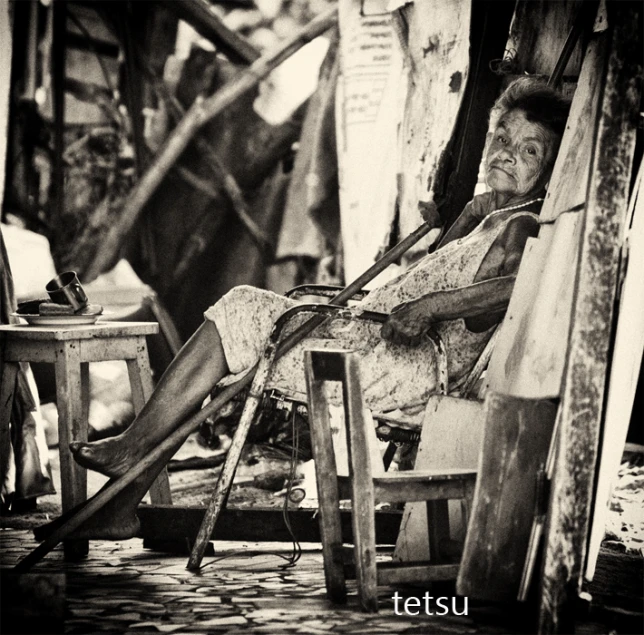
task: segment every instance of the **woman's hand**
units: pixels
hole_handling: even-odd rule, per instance
[[[424,334],[434,321],[429,310],[427,298],[418,299],[395,306],[388,319],[381,328],[381,335],[384,339],[396,344],[417,347],[421,342]]]

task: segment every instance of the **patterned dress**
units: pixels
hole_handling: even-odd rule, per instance
[[[361,375],[366,403],[373,411],[384,412],[394,410],[413,411],[423,406],[436,387],[436,371],[433,346],[426,340],[417,348],[396,345],[380,337],[380,325],[344,319],[325,323],[278,361],[270,373],[266,388],[275,388],[300,400],[305,400],[306,392],[303,363],[303,347],[339,348],[357,351],[360,357]],[[371,292],[355,306],[356,311],[369,310],[389,313],[395,306],[435,291],[454,289],[471,285],[488,250],[510,221],[520,216],[528,216],[537,221],[537,215],[530,212],[512,212],[500,210],[488,214],[471,233],[422,258],[406,272]],[[205,318],[215,322],[221,337],[224,353],[231,373],[243,373],[257,362],[268,341],[273,324],[279,316],[298,302],[268,291],[241,285],[233,289],[206,311]],[[473,366],[491,335],[492,329],[479,333],[470,332],[462,319],[439,322],[436,327],[446,347],[450,385],[463,378]],[[306,314],[301,320],[294,320],[291,330],[311,316]]]

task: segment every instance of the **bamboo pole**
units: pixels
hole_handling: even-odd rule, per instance
[[[184,441],[207,418],[216,412],[231,399],[251,383],[254,378],[258,363],[242,379],[228,386],[206,406],[190,418],[147,454],[145,458],[129,471],[121,476],[108,482],[104,488],[74,511],[70,516],[62,521],[43,542],[18,563],[14,569],[17,573],[27,571],[108,502],[161,459],[165,453]],[[330,303],[343,304],[392,263],[396,261],[411,247],[431,230],[432,226],[424,223],[411,234],[395,246],[365,272],[332,299]],[[276,358],[286,353],[322,322],[326,318],[315,316],[302,325],[282,341],[276,354]],[[222,489],[228,490],[231,484],[220,480],[213,495],[213,501]],[[208,511],[214,523],[221,509],[217,507]],[[200,560],[204,553],[193,550],[193,561]],[[234,462],[235,468],[239,459],[239,455],[226,460]]]
[[[269,73],[306,44],[326,31],[337,23],[337,9],[334,8],[317,17],[274,52],[264,55],[229,81],[211,97],[196,100],[170,135],[141,179],[135,186],[126,200],[118,222],[114,224],[101,243],[94,258],[86,270],[85,278],[91,280],[101,274],[114,260],[125,238],[137,220],[147,202],[200,128],[264,79]]]

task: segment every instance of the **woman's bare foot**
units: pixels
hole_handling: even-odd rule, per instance
[[[106,503],[72,532],[63,537],[68,538],[82,538],[100,540],[122,540],[135,537],[139,533],[140,525],[136,512],[136,508],[141,497],[137,489],[143,489],[135,487],[120,493]],[[46,524],[34,529],[34,538],[39,541],[46,540],[56,531],[62,527],[84,508],[93,499],[89,499],[64,512],[57,518]],[[109,482],[103,488],[109,487]]]
[[[123,441],[122,437],[115,437],[89,443],[79,442],[72,442],[69,446],[76,462],[83,467],[87,468],[113,478],[118,477],[125,473],[138,462],[140,457],[136,455],[136,444],[131,444]]]
[[[140,523],[134,508],[129,505],[120,505],[114,499],[85,521],[65,538],[88,539],[120,540],[134,537],[139,533]],[[37,541],[44,541],[81,510],[86,502],[64,513],[59,517],[48,523],[34,529],[34,536]]]

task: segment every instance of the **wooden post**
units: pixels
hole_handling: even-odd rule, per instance
[[[147,171],[133,189],[127,199],[119,219],[105,236],[85,274],[86,280],[91,280],[97,276],[112,263],[120,248],[125,237],[133,226],[149,199],[200,128],[255,86],[273,70],[303,46],[337,23],[337,13],[335,8],[316,18],[276,51],[263,56],[237,75],[209,98],[197,100],[167,139]]]
[[[633,3],[609,3],[608,62],[601,88],[601,109],[597,128],[591,175],[582,230],[582,241],[570,337],[570,351],[565,372],[557,453],[549,513],[540,604],[540,633],[568,633],[574,630],[573,608],[578,594],[587,547],[588,530],[603,409],[606,376],[618,269],[619,245],[627,205],[641,88],[639,76],[641,69],[641,36],[638,29],[641,7]]]

